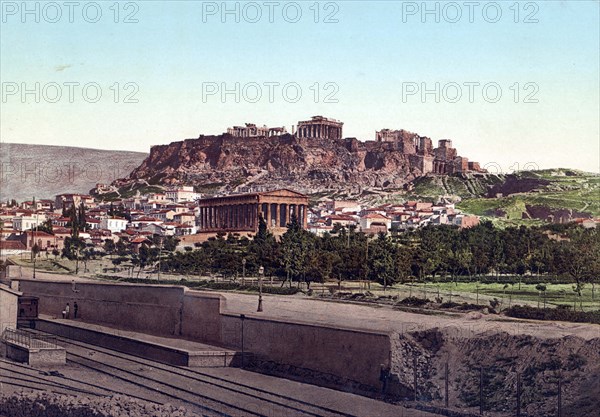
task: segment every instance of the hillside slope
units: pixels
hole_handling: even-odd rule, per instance
[[[29,200],[34,197],[37,199],[52,198],[57,194],[70,192],[87,193],[98,183],[109,183],[126,175],[142,163],[147,154],[136,152],[103,150],[62,146],[33,145],[12,143],[0,143],[0,201],[14,198],[18,201]]]
[[[504,181],[491,187],[485,198],[477,198],[465,199],[459,204],[460,208],[470,213],[493,218],[499,218],[510,221],[529,220],[541,220],[559,222],[566,222],[576,218],[588,218],[600,216],[600,175],[568,169],[550,169],[537,171],[526,171],[507,175]]]

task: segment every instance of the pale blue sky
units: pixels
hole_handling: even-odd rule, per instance
[[[151,145],[225,131],[228,126],[250,122],[285,127],[318,114],[344,120],[344,135],[372,141],[376,129],[401,127],[436,139],[452,138],[460,153],[484,164],[497,163],[504,170],[530,162],[544,168],[562,166],[599,172],[599,66],[600,10],[598,1],[497,2],[503,15],[496,24],[487,21],[495,18],[492,2],[479,2],[471,24],[465,2],[457,2],[463,15],[458,23],[447,22],[456,14],[448,2],[439,2],[440,22],[436,24],[434,15],[402,14],[423,6],[424,2],[362,1],[318,2],[319,22],[314,22],[315,1],[297,2],[303,15],[297,23],[286,21],[294,18],[292,2],[277,2],[273,23],[269,23],[269,7],[257,1],[263,16],[256,24],[244,20],[254,18],[254,10],[245,2],[239,2],[239,24],[231,13],[223,24],[220,9],[214,15],[202,14],[214,7],[221,9],[222,2],[162,1],[120,2],[119,24],[114,22],[114,1],[98,2],[102,15],[97,24],[85,21],[81,1],[70,23],[67,6],[61,6],[62,18],[54,24],[55,9],[38,2],[40,23],[35,23],[35,14],[23,15],[21,2],[2,2],[0,69],[3,90],[0,133],[2,141],[148,151]],[[256,103],[229,95],[223,101],[218,93],[203,100],[203,83],[223,83],[233,89],[238,81],[241,89],[249,83],[259,83],[264,97]],[[440,91],[451,82],[460,85],[463,96],[457,103],[450,102],[456,91],[449,87],[436,104],[433,95],[402,96],[408,84],[432,88],[440,82]],[[103,97],[96,103],[85,102],[80,86],[92,82],[99,84]],[[496,82],[503,94],[496,104],[485,101],[480,86]],[[302,97],[294,103],[285,100],[280,86],[294,82],[302,88]],[[40,104],[33,95],[10,94],[16,86],[32,88],[40,82]],[[336,103],[325,102],[327,82],[337,85]],[[133,87],[123,88],[128,81],[137,85],[136,103],[122,102]],[[44,98],[43,88],[50,100],[56,92],[51,83],[58,83],[63,97],[54,104]],[[472,104],[467,98],[467,82],[478,82]],[[279,83],[272,104],[268,98],[268,82]],[[77,83],[73,103],[69,103],[67,82]],[[525,96],[536,89],[537,103],[524,103]],[[136,23],[123,23],[124,17],[135,10]],[[335,10],[336,23],[323,23],[324,17]],[[311,86],[319,82],[320,96],[316,104]],[[114,103],[114,83],[119,82],[119,103]],[[85,17],[92,21],[96,11],[90,6]],[[515,83],[520,83],[518,103],[514,102]],[[529,14],[538,23],[523,23]],[[33,11],[37,2],[27,3]],[[433,10],[437,2],[426,3]],[[518,8],[518,23],[513,22]]]

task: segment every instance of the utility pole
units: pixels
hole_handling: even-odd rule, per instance
[[[157,280],[160,281],[161,260],[161,259],[163,243],[162,236],[159,236],[159,246],[158,263],[158,267]]]
[[[36,261],[37,255],[35,250],[33,249],[37,246],[36,239],[36,232],[38,228],[39,222],[39,215],[36,209],[36,223],[35,228],[33,232],[33,236],[32,249],[31,247],[33,258],[33,279],[37,278],[36,277]]]
[[[558,401],[557,408],[557,415],[558,417],[562,417],[562,384],[561,377],[559,374],[558,381],[558,390],[557,403]]]
[[[447,361],[446,360],[445,369],[445,407],[448,407],[449,405],[449,366]]]
[[[516,401],[517,399],[516,410],[516,417],[521,417],[521,377],[520,373],[517,373],[517,396]]]
[[[241,357],[242,362],[241,367],[244,368],[245,362],[245,357],[244,359],[245,354],[244,343],[244,325],[245,315],[241,313],[240,317],[241,323],[241,351],[242,359]]]
[[[480,373],[479,388],[480,416],[483,416],[484,411],[483,386],[483,367],[480,367]]]
[[[418,389],[418,385],[417,366],[417,359],[416,354],[413,358],[413,370],[414,382],[413,380],[414,388],[413,386],[414,392],[414,401],[416,402],[418,398],[418,394],[417,393]]]

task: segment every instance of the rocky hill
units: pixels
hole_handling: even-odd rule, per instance
[[[37,199],[52,198],[57,194],[71,192],[86,193],[98,183],[110,183],[116,179],[125,176],[142,163],[147,154],[135,152],[102,150],[62,146],[33,145],[10,143],[0,143],[0,201],[14,198],[18,201],[28,200],[34,197]]]
[[[286,135],[274,137],[260,137],[240,138],[225,134],[218,136],[206,136],[152,147],[149,157],[127,177],[114,183],[118,188],[130,187],[138,183],[158,184],[163,185],[192,184],[201,192],[207,193],[241,191],[251,188],[258,189],[262,187],[292,187],[298,191],[313,195],[317,194],[342,193],[349,195],[358,195],[369,190],[380,190],[391,191],[402,188],[408,183],[426,172],[423,160],[427,159],[432,169],[435,149],[429,148],[422,152],[414,151],[407,153],[400,144],[392,142],[361,142],[354,138],[340,139],[309,139]],[[454,162],[448,161],[448,167]]]

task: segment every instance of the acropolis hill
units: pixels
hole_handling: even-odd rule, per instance
[[[438,146],[434,148],[432,139],[403,130],[383,129],[375,133],[375,140],[362,142],[354,138],[344,138],[342,131],[343,123],[333,119],[317,116],[293,126],[290,134],[285,127],[266,127],[248,123],[244,126],[234,126],[221,135],[209,136],[201,135],[196,139],[190,139],[152,147],[149,157],[126,178],[116,181],[112,184],[120,187],[146,181],[150,184],[193,184],[203,192],[242,191],[251,187],[257,188],[290,187],[298,191],[311,194],[335,190],[355,193],[370,187],[397,189],[418,177],[428,174],[439,175],[474,172],[483,172],[479,164],[459,155],[449,139],[438,140]]]

